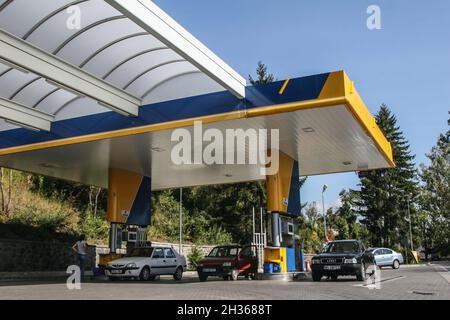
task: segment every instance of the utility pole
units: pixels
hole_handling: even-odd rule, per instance
[[[179,211],[180,209],[179,214],[179,253],[182,254],[182,188],[180,188],[180,193],[179,206],[180,204]]]
[[[327,241],[327,232],[326,215],[324,201],[324,194],[328,187],[327,184],[324,184],[322,190],[322,206],[324,221],[325,237],[325,241]]]
[[[414,251],[413,239],[412,232],[411,212],[410,211],[410,201],[408,196],[407,199],[407,205],[408,211],[409,229],[410,237],[411,251]]]

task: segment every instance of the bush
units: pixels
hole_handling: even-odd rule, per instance
[[[204,258],[203,252],[195,245],[194,245],[191,250],[190,254],[188,255],[189,265],[189,270],[196,270],[199,262]]]
[[[47,230],[49,232],[74,232],[76,227],[76,222],[73,218],[73,211],[69,208],[62,205],[53,204],[46,206],[40,206],[35,203],[28,203],[17,209],[8,223],[28,225]]]
[[[170,191],[163,191],[154,195],[151,222],[148,235],[150,239],[154,240],[176,242],[179,238],[179,203],[171,196]],[[183,208],[183,215],[186,215],[186,212]]]
[[[206,243],[211,244],[217,245],[222,244],[229,244],[233,242],[232,237],[232,235],[223,228],[220,226],[214,225],[209,231],[206,239]]]
[[[104,218],[104,213],[100,212],[97,217],[94,218],[90,212],[86,212],[84,217],[81,221],[79,228],[80,232],[85,235],[88,240],[102,243],[106,243],[109,236],[109,226],[108,222]]]

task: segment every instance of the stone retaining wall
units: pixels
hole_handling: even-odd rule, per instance
[[[51,242],[42,242],[0,239],[0,272],[62,271],[66,271],[67,267],[76,263],[76,256],[71,249],[73,243]],[[108,247],[100,245],[88,248],[88,258],[86,270],[92,270],[98,263],[98,255],[109,253]],[[188,244],[182,244],[182,250],[179,250],[179,245],[174,243],[152,242],[154,246],[166,246],[174,248],[182,254],[188,259],[194,245]],[[204,245],[200,246],[196,246],[204,255],[208,254],[214,246],[212,245]],[[305,254],[305,260],[310,260],[313,255]],[[124,249],[121,253],[125,253]]]
[[[76,263],[76,257],[71,248],[73,243],[48,242],[27,241],[0,239],[0,272],[17,272],[40,271],[66,271],[67,267]],[[92,270],[94,261],[92,258],[95,254],[95,247],[87,249],[91,259],[87,259],[86,270]]]

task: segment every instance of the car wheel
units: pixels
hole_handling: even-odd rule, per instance
[[[176,281],[180,281],[182,279],[183,275],[183,269],[180,267],[179,266],[173,276]]]
[[[365,281],[366,279],[366,271],[364,263],[361,263],[361,265],[360,269],[357,274],[356,277],[358,282],[359,281]]]
[[[141,270],[139,277],[139,280],[144,281],[149,281],[151,277],[150,273],[150,269],[146,266]]]
[[[399,269],[400,265],[400,262],[398,260],[394,260],[392,267],[394,269]]]
[[[233,270],[232,270],[231,274],[230,279],[234,281],[238,280],[239,271],[235,269]]]
[[[320,273],[317,273],[313,272],[312,275],[313,281],[317,282],[321,280],[322,276]]]
[[[229,280],[229,276],[224,276],[222,277],[224,281],[228,281]]]
[[[208,277],[208,276],[203,275],[199,275],[199,279],[202,283],[203,282],[207,281]]]
[[[331,278],[334,282],[335,281],[338,279],[338,275],[332,275]]]

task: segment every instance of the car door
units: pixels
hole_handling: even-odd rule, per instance
[[[256,269],[257,261],[256,256],[256,252],[252,246],[246,246],[240,251],[238,261],[238,267],[241,272],[248,273],[248,272],[252,273],[256,272],[255,267]]]
[[[164,250],[165,258],[163,261],[165,264],[164,273],[167,274],[174,274],[178,265],[177,257],[171,248],[165,248]]]
[[[157,275],[164,274],[165,263],[164,261],[165,259],[164,252],[163,248],[154,248],[153,253],[151,261],[151,273]]]
[[[373,252],[373,253],[376,265],[379,266],[383,265],[383,253],[382,249],[378,249]]]
[[[384,261],[385,265],[392,265],[393,263],[394,258],[394,254],[392,250],[388,249],[383,249],[384,251]]]
[[[383,249],[379,249],[382,251],[381,256],[382,265],[385,266],[391,265],[390,264],[389,250],[384,248]]]

